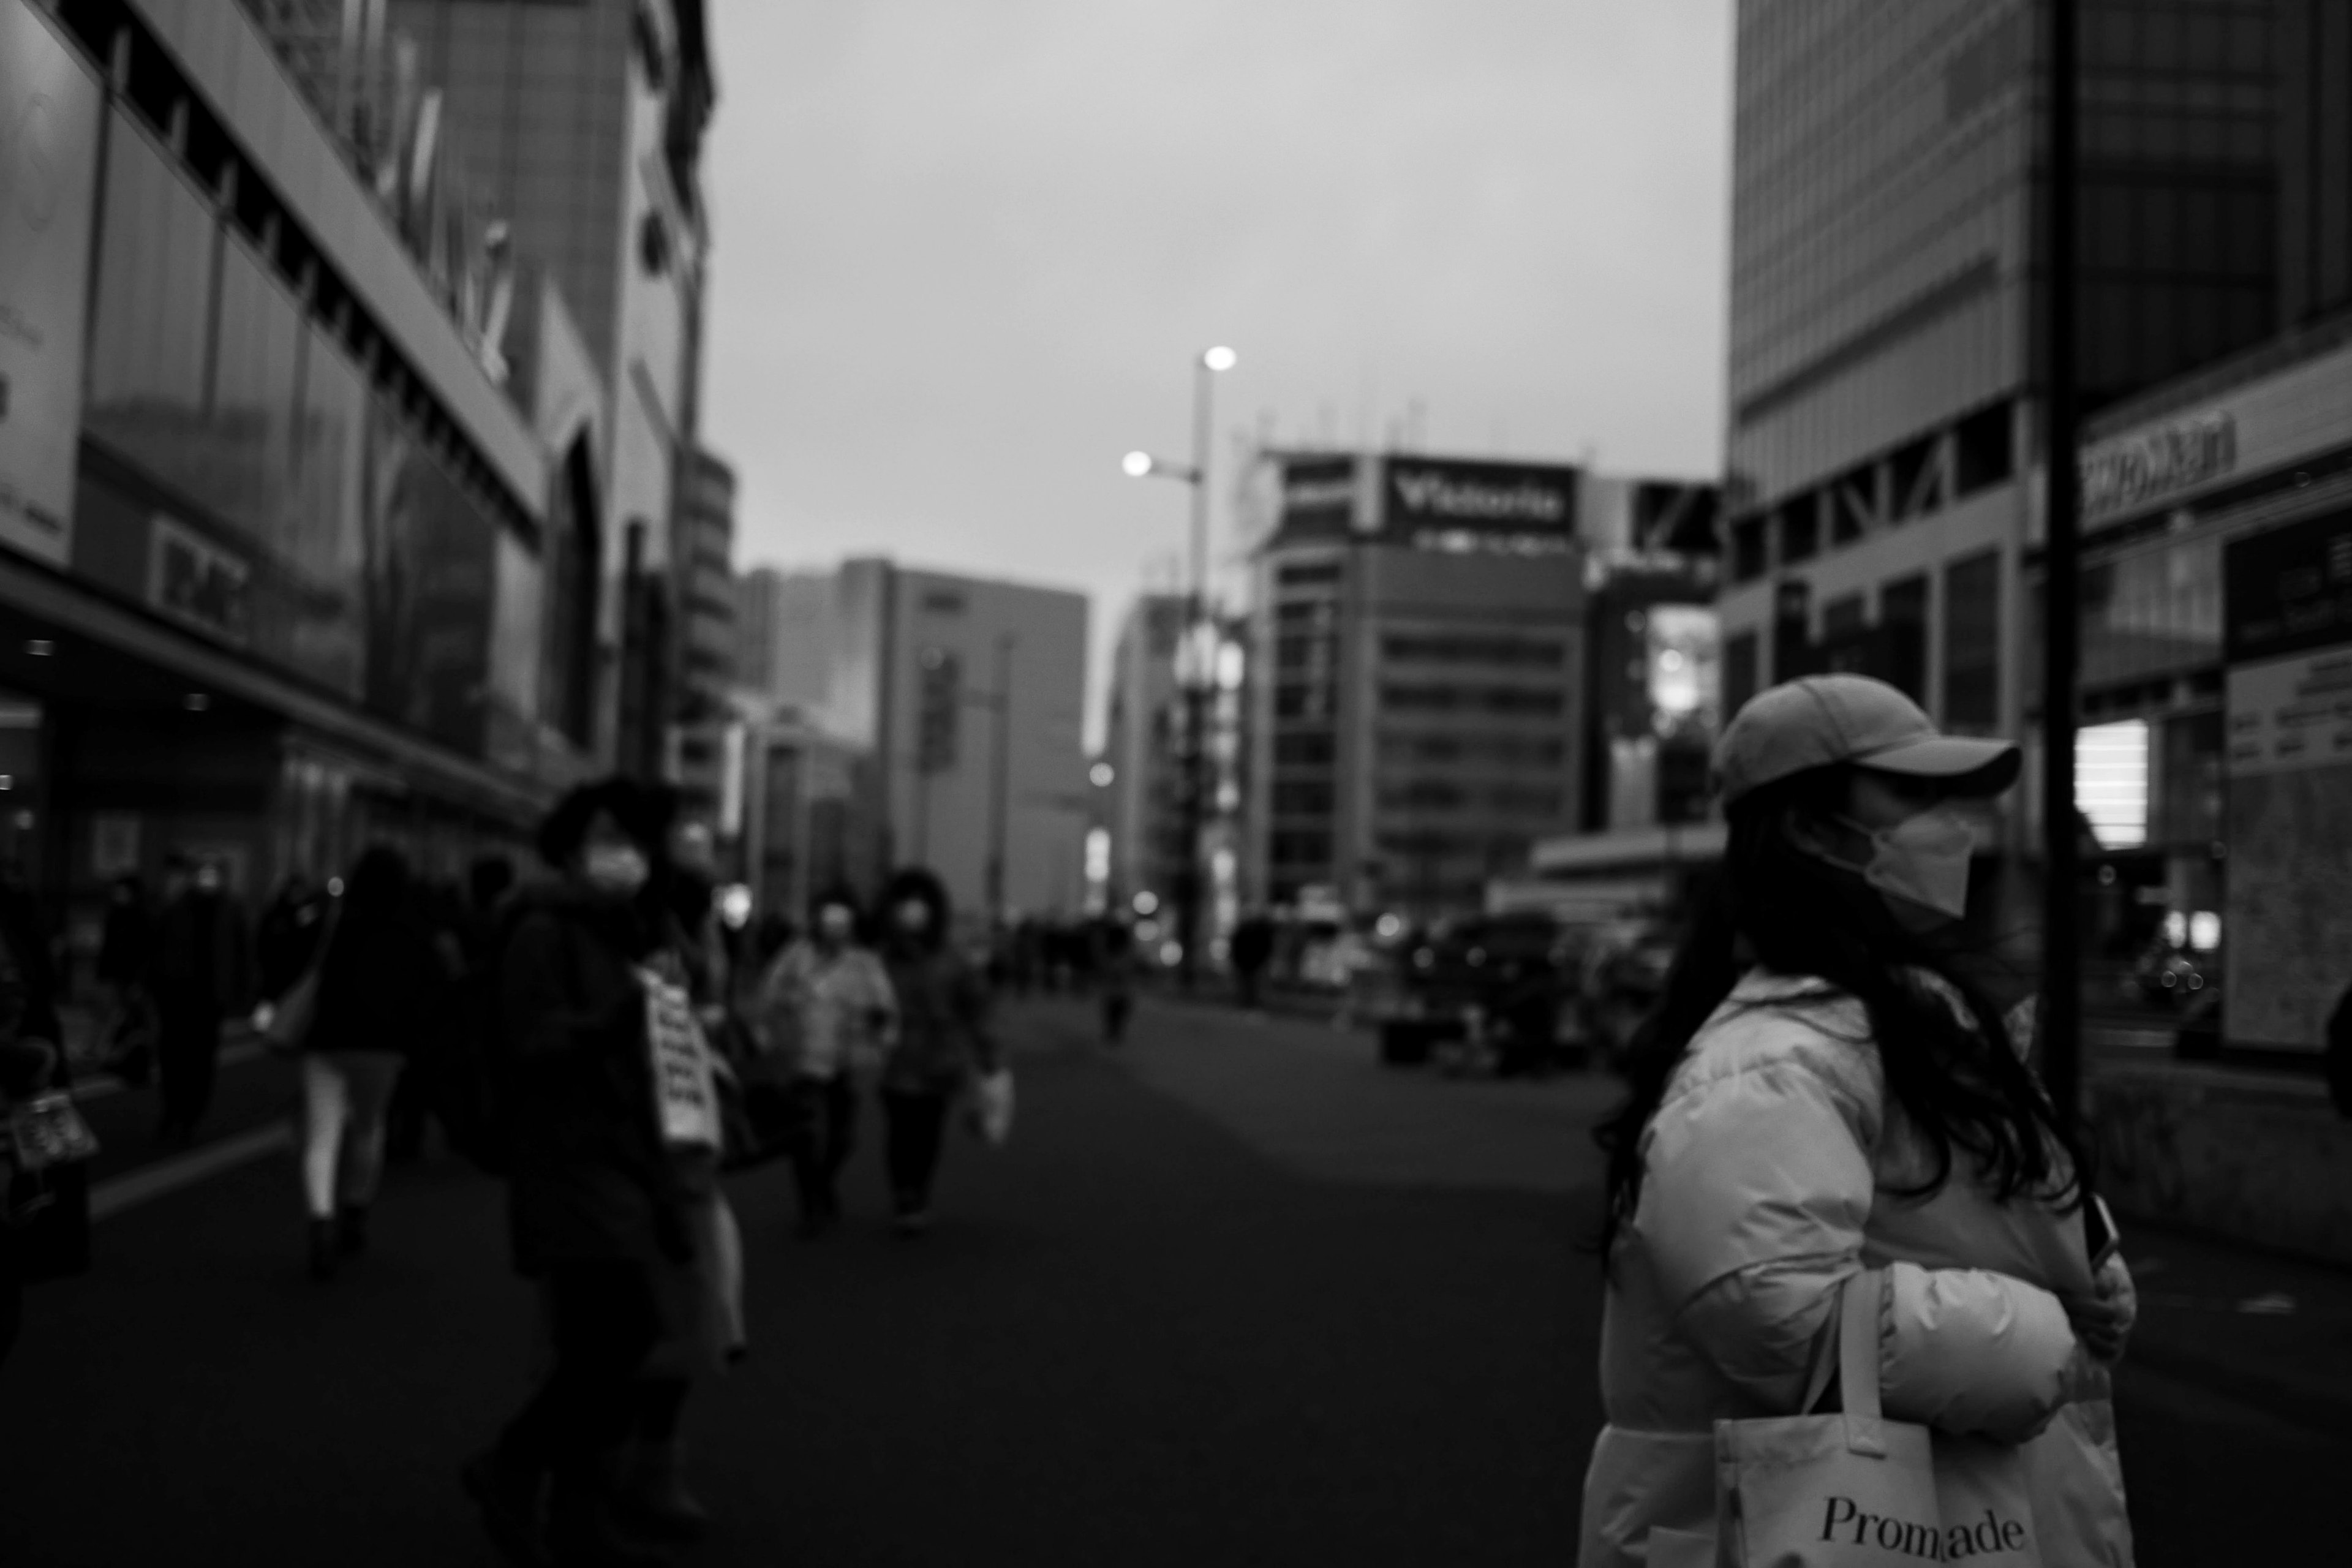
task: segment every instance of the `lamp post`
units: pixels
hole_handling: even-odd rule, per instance
[[[1207,637],[1208,507],[1207,469],[1213,376],[1236,365],[1237,354],[1228,346],[1209,347],[1194,361],[1193,457],[1190,466],[1170,463],[1141,451],[1129,452],[1122,466],[1130,479],[1157,476],[1181,479],[1191,487],[1191,576],[1187,597],[1184,638],[1178,663],[1184,712],[1184,748],[1181,760],[1181,828],[1185,858],[1173,890],[1180,954],[1179,978],[1181,987],[1191,990],[1196,974],[1200,931],[1202,837],[1205,816],[1206,729],[1210,684],[1213,679],[1213,659]]]

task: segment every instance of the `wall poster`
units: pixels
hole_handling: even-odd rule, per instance
[[[2336,512],[2232,541],[2225,549],[2226,753],[2225,1032],[2232,1045],[2317,1051],[2328,1011],[2352,980],[2352,512]]]

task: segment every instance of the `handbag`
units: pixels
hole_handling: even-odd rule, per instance
[[[331,906],[316,952],[301,975],[277,1003],[260,1034],[265,1047],[273,1053],[286,1055],[301,1051],[315,1023],[320,976],[339,923],[341,906],[340,897]]]
[[[1878,1302],[1882,1275],[1864,1269],[1844,1282],[1840,1301],[1837,1362],[1843,1409],[1839,1414],[1809,1414],[1793,1416],[1716,1422],[1717,1563],[1728,1568],[1911,1568],[1924,1562],[1967,1562],[1974,1568],[2041,1568],[2023,1466],[2013,1447],[1987,1440],[1948,1436],[1919,1425],[1884,1419],[1879,1380]]]
[[[53,1089],[10,1106],[0,1133],[0,1226],[8,1233],[0,1241],[11,1252],[15,1272],[23,1283],[34,1283],[86,1273],[90,1266],[88,1163],[99,1151],[99,1142],[68,1092]]]
[[[1014,1084],[1010,1070],[1001,1066],[992,1070],[974,1073],[970,1081],[970,1121],[975,1132],[992,1147],[1001,1147],[1008,1141],[1014,1113]]]

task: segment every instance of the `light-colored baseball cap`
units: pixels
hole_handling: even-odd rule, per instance
[[[1923,710],[1897,689],[1881,680],[1851,673],[1803,677],[1761,691],[1740,709],[1719,738],[1714,751],[1713,773],[1726,806],[1764,784],[1817,767],[1844,763],[1888,773],[1948,781],[1955,794],[1990,795],[2010,787],[2019,774],[2022,757],[2014,742],[1941,734]]]

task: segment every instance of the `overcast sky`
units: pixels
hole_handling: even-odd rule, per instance
[[[1192,359],[1210,343],[1231,343],[1241,364],[1218,380],[1214,529],[1227,550],[1230,453],[1244,436],[1379,443],[1413,424],[1426,452],[1591,461],[1604,471],[1701,477],[1719,468],[1730,0],[710,0],[720,96],[705,171],[716,241],[704,421],[707,441],[739,469],[738,564],[824,565],[856,552],[1082,590],[1092,596],[1097,663],[1146,573],[1172,571],[1188,516],[1181,485],[1126,479],[1118,462],[1133,447],[1187,455]]]

